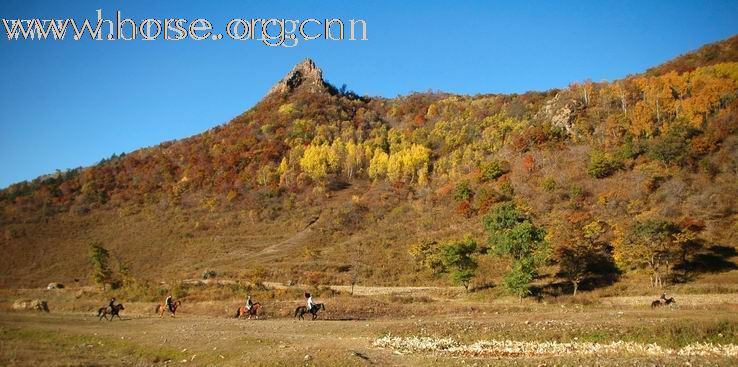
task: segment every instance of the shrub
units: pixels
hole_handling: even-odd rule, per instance
[[[587,168],[587,173],[591,176],[599,179],[607,177],[611,175],[623,167],[623,163],[608,153],[603,153],[595,150],[590,157],[590,161]]]
[[[473,192],[471,188],[468,180],[464,180],[457,185],[455,190],[454,195],[455,200],[460,201],[469,201],[473,195]]]
[[[542,181],[541,186],[544,191],[550,192],[556,189],[557,185],[556,180],[552,177],[548,177]]]
[[[680,165],[684,164],[687,158],[690,144],[690,140],[698,131],[682,126],[677,126],[672,128],[665,134],[653,140],[649,146],[648,155],[651,159],[657,160],[667,164],[675,164]]]
[[[639,143],[632,141],[632,139],[628,139],[623,145],[616,153],[617,159],[622,160],[632,159],[636,158],[642,154],[643,154],[645,150],[643,146]]]
[[[709,159],[707,158],[703,158],[699,163],[699,164],[702,169],[711,179],[718,175],[721,171],[719,166]]]
[[[526,266],[527,261],[518,261],[513,264],[512,269],[504,275],[503,282],[504,287],[507,292],[520,298],[530,295],[530,284],[533,280],[536,274],[534,270],[530,266]]]
[[[578,209],[581,207],[582,201],[585,195],[585,191],[584,188],[578,185],[573,185],[570,189],[569,197],[570,203],[569,201],[569,206],[573,209]]]
[[[571,187],[570,196],[571,200],[575,201],[580,199],[584,196],[585,192],[584,188],[578,185],[574,185]]]
[[[471,217],[474,213],[474,211],[471,205],[468,201],[463,201],[458,204],[458,205],[456,209],[457,213],[466,217]]]
[[[515,193],[514,188],[509,180],[505,180],[500,184],[499,189],[500,191],[503,195],[503,200],[511,200]]]
[[[479,212],[486,212],[494,203],[498,201],[499,195],[494,189],[482,187],[477,192],[474,197],[474,209]]]
[[[530,174],[534,172],[536,168],[536,162],[535,157],[530,154],[528,154],[523,157],[522,161],[522,165],[524,170],[526,174]]]
[[[483,181],[488,181],[493,180],[498,178],[509,171],[508,163],[495,160],[489,161],[491,162],[481,164],[480,168],[481,172],[481,176]]]

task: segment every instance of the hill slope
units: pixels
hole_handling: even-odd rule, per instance
[[[487,239],[481,220],[491,208],[510,201],[547,232],[547,239],[556,250],[580,241],[575,234],[593,222],[602,228],[599,239],[622,274],[644,266],[623,261],[622,245],[630,230],[652,219],[669,222],[680,236],[693,236],[685,242],[670,241],[682,251],[673,281],[692,281],[707,273],[733,270],[738,218],[738,120],[738,37],[733,37],[635,76],[611,83],[578,82],[565,89],[512,95],[462,96],[438,93],[419,93],[393,99],[362,97],[324,82],[321,72],[310,59],[299,64],[254,107],[227,123],[195,136],[103,160],[95,166],[52,175],[11,186],[0,193],[0,269],[0,287],[38,286],[50,281],[89,281],[88,244],[100,241],[136,278],[168,281],[198,276],[208,269],[225,276],[317,283],[348,282],[357,275],[364,283],[387,284],[444,283],[411,254],[418,245],[457,240],[469,235],[485,247]],[[481,269],[476,283],[496,282],[509,264],[497,257],[478,254]],[[556,283],[563,258],[555,250],[543,279]]]

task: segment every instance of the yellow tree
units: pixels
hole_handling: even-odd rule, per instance
[[[623,114],[627,114],[628,110],[627,93],[621,82],[618,82],[609,84],[606,93],[612,97],[618,100],[621,110]]]
[[[289,184],[288,172],[289,170],[288,158],[287,157],[283,157],[278,167],[279,181],[280,186],[285,186]]]
[[[665,94],[669,94],[671,98],[668,102],[672,102],[669,106],[665,106],[668,111],[672,113],[675,117],[679,117],[683,110],[681,104],[683,100],[687,95],[688,91],[688,87],[686,74],[684,75],[680,75],[674,71],[672,71],[660,77],[668,90],[664,91]]]
[[[353,139],[346,144],[345,151],[345,156],[343,165],[346,176],[349,180],[353,179],[358,170],[360,170],[363,166],[364,155],[364,151],[360,145],[355,144]]]
[[[618,266],[625,270],[631,270],[645,268],[651,273],[651,286],[660,288],[663,284],[663,274],[670,272],[679,253],[679,244],[676,237],[679,232],[678,228],[670,222],[659,220],[647,220],[641,222],[637,222],[625,230],[621,228],[616,228],[616,238],[613,243],[614,251],[614,258]]]
[[[389,181],[398,181],[402,179],[403,171],[403,162],[402,158],[403,154],[403,151],[401,151],[390,154],[388,158],[386,174]]]
[[[715,110],[720,105],[721,101],[725,96],[733,94],[738,86],[738,63],[727,63],[707,67],[699,68],[689,74],[689,98],[686,99],[683,104],[685,114],[692,126],[699,128],[703,127],[707,115]]]
[[[376,147],[368,169],[368,174],[371,179],[376,181],[377,180],[385,177],[387,173],[388,164],[389,158],[388,154],[381,149]]]
[[[311,145],[306,148],[300,161],[300,168],[312,179],[316,181],[321,181],[325,179],[329,172],[330,165],[329,164],[330,146],[326,144],[319,145]]]
[[[654,127],[655,105],[651,100],[655,99],[649,86],[649,78],[645,77],[638,77],[634,79],[634,83],[638,88],[641,94],[641,99],[636,102],[632,109],[631,120],[631,133],[636,136],[644,136],[648,137],[653,136],[655,131]]]

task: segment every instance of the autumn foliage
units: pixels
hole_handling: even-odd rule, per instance
[[[738,44],[735,37],[648,71],[611,82],[584,81],[559,90],[511,95],[461,96],[435,92],[418,93],[396,98],[369,98],[333,89],[320,93],[298,88],[287,94],[272,94],[232,121],[192,137],[104,159],[94,166],[69,170],[12,185],[0,192],[0,222],[7,242],[22,237],[13,225],[66,216],[85,217],[100,211],[151,208],[162,211],[200,209],[212,213],[234,210],[248,213],[253,222],[269,220],[294,207],[320,207],[324,198],[353,184],[395,192],[399,201],[370,200],[366,204],[367,217],[379,222],[393,205],[399,209],[404,201],[438,208],[447,215],[472,224],[482,233],[482,216],[493,239],[487,245],[513,260],[505,283],[516,295],[526,295],[545,258],[555,260],[560,268],[558,274],[572,282],[575,290],[584,280],[597,276],[593,270],[595,262],[613,258],[622,271],[648,271],[655,287],[667,282],[682,248],[709,232],[713,240],[728,240],[725,232],[736,228],[735,188],[738,117]],[[462,273],[455,279],[468,286],[471,246],[448,249],[450,257],[462,257],[446,264]],[[678,222],[700,223],[700,231],[679,229]],[[688,204],[701,210],[690,214],[679,206]],[[705,203],[719,196],[729,199]]]

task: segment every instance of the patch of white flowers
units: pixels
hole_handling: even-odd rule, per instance
[[[695,343],[678,349],[665,348],[655,344],[648,344],[618,341],[605,344],[588,342],[548,342],[497,340],[478,341],[472,344],[463,344],[449,338],[413,337],[395,337],[388,335],[375,340],[373,344],[376,347],[393,349],[399,352],[409,353],[418,352],[437,352],[455,355],[513,356],[560,355],[578,354],[583,355],[593,355],[626,353],[644,355],[712,356],[731,357],[738,357],[738,345],[730,344]]]

